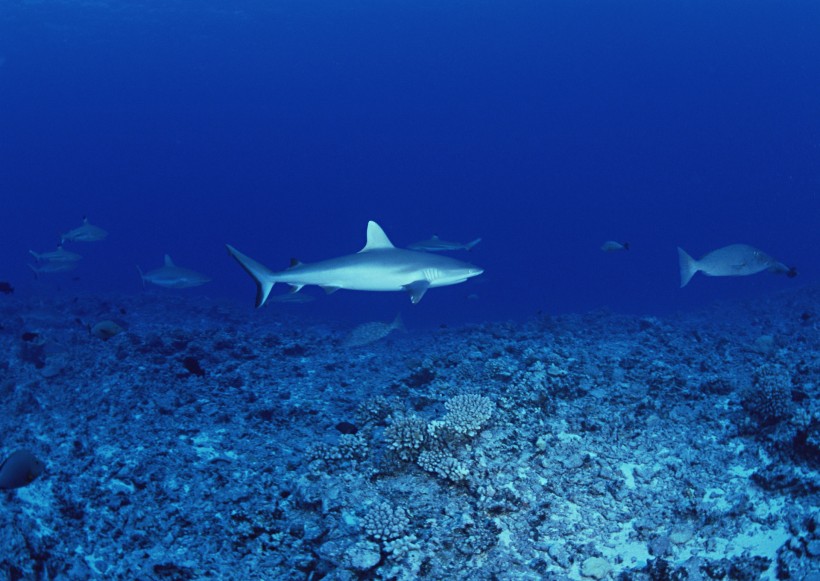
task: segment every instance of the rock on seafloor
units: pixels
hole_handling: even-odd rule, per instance
[[[46,467],[24,486],[1,491],[0,577],[12,579],[360,579],[507,579],[816,578],[820,573],[820,318],[820,289],[809,287],[756,301],[730,303],[667,317],[641,317],[599,312],[421,330],[389,335],[355,349],[344,347],[352,325],[242,308],[226,303],[149,295],[24,299],[17,293],[0,296],[1,459],[26,449]],[[117,331],[100,340],[85,322],[117,320]]]

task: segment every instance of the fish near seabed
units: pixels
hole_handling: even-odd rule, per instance
[[[56,250],[49,252],[39,253],[29,250],[29,254],[39,263],[50,262],[75,262],[81,260],[82,256],[76,253],[65,250],[61,243]]]
[[[200,286],[212,280],[204,275],[193,270],[175,265],[170,256],[166,254],[164,257],[164,265],[156,269],[143,273],[141,269],[137,265],[144,287],[146,282],[167,288],[190,288]]]
[[[36,278],[41,274],[49,274],[67,272],[75,269],[78,265],[78,261],[47,261],[34,265],[29,263],[28,266],[34,273]]]
[[[793,267],[789,267],[754,247],[744,244],[732,244],[710,252],[698,260],[694,259],[679,246],[678,250],[681,284],[681,288],[687,285],[696,272],[701,272],[709,276],[747,276],[767,270],[774,273],[785,274],[790,278],[797,276],[797,270]]]
[[[0,489],[13,489],[22,487],[29,484],[44,472],[45,465],[28,450],[22,449],[14,452],[0,465]]]
[[[628,251],[630,248],[630,242],[619,242],[610,240],[603,243],[601,250],[605,252],[615,252]]]
[[[61,244],[66,241],[79,242],[91,242],[103,240],[108,236],[108,232],[100,227],[90,224],[87,217],[84,217],[82,225],[69,231],[61,236]]]
[[[280,282],[289,284],[295,293],[307,285],[317,285],[329,293],[341,289],[371,291],[405,291],[409,293],[412,303],[417,304],[429,288],[458,284],[482,273],[483,269],[468,263],[444,256],[398,248],[393,245],[377,222],[369,221],[367,229],[367,243],[359,252],[308,264],[295,262],[286,270],[275,272],[227,244],[227,251],[254,280],[257,287],[256,306],[261,307],[265,303],[274,285]]]
[[[57,273],[70,271],[76,268],[82,256],[76,253],[65,250],[61,243],[56,250],[49,252],[39,253],[29,250],[29,254],[35,259],[35,264],[28,264],[29,268],[33,271],[37,278],[41,274]]]
[[[395,330],[399,329],[404,330],[404,325],[399,313],[391,323],[378,322],[370,322],[359,325],[353,329],[343,342],[342,346],[347,348],[363,346],[377,341],[385,337]]]

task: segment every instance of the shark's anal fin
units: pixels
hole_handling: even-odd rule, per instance
[[[228,252],[254,280],[257,286],[256,305],[257,308],[261,307],[267,299],[275,283],[273,272],[262,264],[241,253],[230,245],[226,245]]]
[[[429,281],[425,280],[419,280],[403,286],[403,288],[409,292],[412,304],[417,304],[422,298],[430,285]]]

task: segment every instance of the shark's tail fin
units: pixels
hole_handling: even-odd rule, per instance
[[[699,269],[697,261],[684,251],[682,248],[678,247],[680,274],[681,281],[680,286],[682,288],[686,286],[692,277]]]
[[[481,242],[482,238],[479,237],[472,241],[466,244],[465,245],[465,249],[469,251],[475,246],[479,243]]]
[[[257,308],[261,307],[267,299],[275,283],[273,271],[247,256],[241,253],[230,245],[226,245],[228,252],[254,280],[257,286],[256,305]]]

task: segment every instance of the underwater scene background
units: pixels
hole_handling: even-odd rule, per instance
[[[820,272],[820,3],[808,1],[614,2],[598,1],[107,1],[3,0],[0,4],[0,397],[0,531],[0,578],[17,579],[339,579],[820,578],[818,283]],[[416,305],[404,293],[276,287],[269,303],[254,310],[254,283],[224,248],[228,243],[275,271],[358,252],[365,244],[368,221],[377,222],[397,248],[437,236],[475,247],[434,253],[478,265],[484,272],[459,284],[430,289]],[[754,247],[730,255],[765,260],[761,269],[716,256],[682,289],[678,246],[697,259],[736,242]],[[84,217],[106,235],[81,230]],[[604,252],[607,240],[630,245]]]

